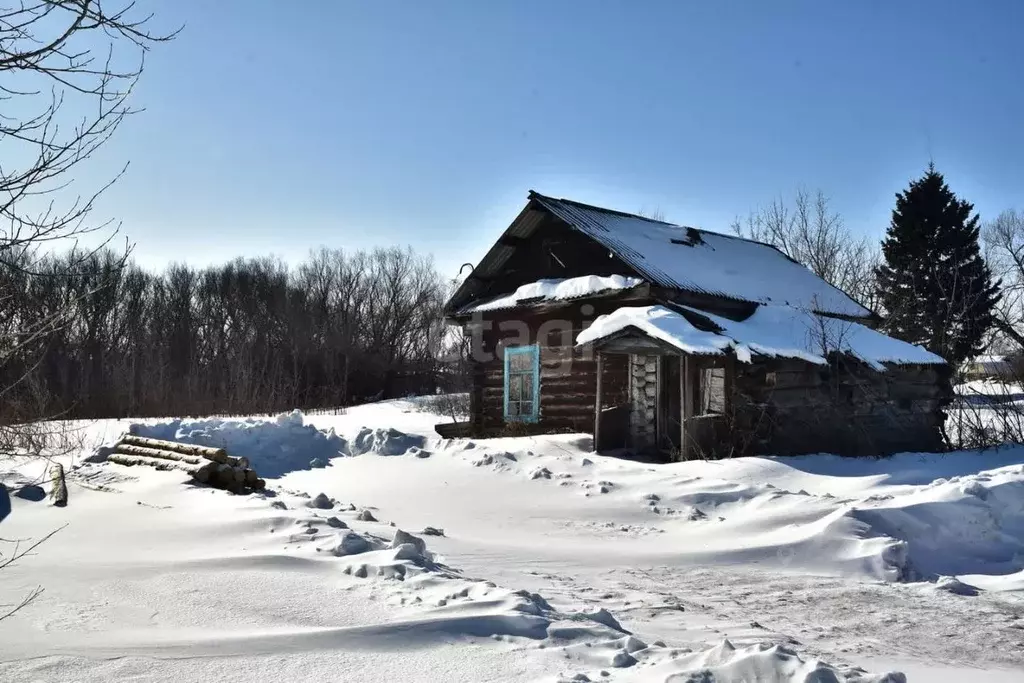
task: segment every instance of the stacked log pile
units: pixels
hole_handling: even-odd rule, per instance
[[[128,466],[145,465],[161,470],[179,470],[189,473],[195,481],[237,493],[265,488],[265,481],[257,476],[247,458],[231,456],[222,448],[215,448],[147,438],[125,434],[115,446],[113,453],[108,456],[108,461]]]

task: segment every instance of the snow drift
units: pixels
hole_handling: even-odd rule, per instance
[[[781,645],[764,643],[738,648],[726,639],[714,648],[682,657],[655,667],[654,672],[667,683],[725,683],[753,681],[790,681],[797,683],[906,683],[906,677],[901,673],[873,675],[858,669],[832,666],[815,659],[802,656],[792,649]]]
[[[881,461],[818,456],[737,459],[716,464],[712,477],[709,463],[679,463],[656,468],[627,468],[636,481],[624,487],[590,475],[585,465],[570,471],[546,453],[542,443],[510,453],[514,439],[476,441],[474,449],[450,443],[447,447],[473,465],[501,472],[521,471],[526,478],[543,481],[558,480],[562,486],[576,481],[587,494],[647,495],[644,506],[664,518],[659,531],[681,535],[677,557],[700,563],[770,561],[822,571],[862,574],[889,581],[915,581],[967,575],[1000,577],[1024,571],[1024,465],[1014,464],[984,469],[985,463],[1020,462],[1010,454],[985,457],[975,454],[923,455],[905,454]],[[335,431],[341,424],[318,430],[299,410],[272,418],[176,420],[131,424],[130,431],[137,435],[226,448],[232,454],[245,455],[263,476],[274,477],[322,466],[341,456],[369,455],[430,457],[428,438],[388,426],[346,428],[347,439]],[[763,472],[767,464],[778,476],[749,476],[752,471]],[[555,452],[582,445],[568,442]]]
[[[0,621],[0,680],[52,680],[145,680],[415,680],[634,681],[903,683],[902,673],[866,674],[853,663],[877,672],[933,664],[977,667],[975,679],[911,676],[912,680],[1007,680],[992,673],[1024,665],[1018,595],[1024,582],[1024,449],[852,459],[824,455],[675,463],[661,466],[595,455],[581,434],[466,441],[430,439],[433,418],[406,401],[354,408],[343,415],[285,415],[275,418],[172,420],[131,426],[136,434],[227,448],[282,476],[266,494],[239,496],[182,484],[167,472],[90,462],[69,469],[74,530],[4,572],[0,602],[13,603],[42,583],[47,590],[22,619]],[[62,523],[68,511],[16,495],[4,536],[36,539]],[[106,422],[100,442],[125,425]],[[34,481],[38,472],[4,480],[8,484]]]
[[[337,434],[333,428],[324,431],[307,422],[302,411],[296,410],[271,418],[233,418],[177,419],[153,423],[132,423],[128,432],[138,436],[223,448],[233,455],[246,456],[257,471],[264,477],[279,477],[288,472],[325,466],[331,459],[341,456],[369,454],[390,455],[412,454],[422,457],[430,453],[422,450],[425,440],[422,436],[404,433],[394,428],[361,428],[350,441]]]

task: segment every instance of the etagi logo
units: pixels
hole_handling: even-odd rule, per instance
[[[579,332],[593,324],[596,309],[590,303],[579,306],[578,315],[567,318],[548,318],[539,323],[529,320],[510,318],[498,320],[485,319],[483,312],[475,311],[464,327],[469,341],[468,349],[469,358],[476,362],[484,363],[503,358],[504,349],[538,343],[546,347],[572,348]],[[593,360],[593,350],[588,347],[579,350],[578,354],[568,355],[562,360],[563,370],[568,371],[573,359],[589,361]],[[543,360],[546,366],[558,363],[557,359],[549,357]]]

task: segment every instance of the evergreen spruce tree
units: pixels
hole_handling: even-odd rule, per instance
[[[897,195],[890,225],[882,245],[884,264],[877,269],[879,296],[886,318],[883,329],[892,336],[922,346],[944,358],[956,367],[982,350],[984,336],[993,323],[993,309],[998,300],[998,283],[993,283],[990,271],[979,252],[979,218],[971,204],[958,198],[947,186],[942,175],[930,164],[928,170],[920,179],[912,181],[908,189]]]

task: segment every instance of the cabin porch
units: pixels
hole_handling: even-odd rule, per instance
[[[732,355],[704,356],[687,353],[650,337],[638,333],[624,332],[602,340],[594,347],[597,381],[594,418],[594,445],[596,451],[625,450],[667,461],[724,456],[730,440],[726,432],[732,407],[732,390],[735,368]],[[628,355],[629,388],[625,402],[609,402],[608,392],[603,391],[602,380],[607,359],[614,355]]]

